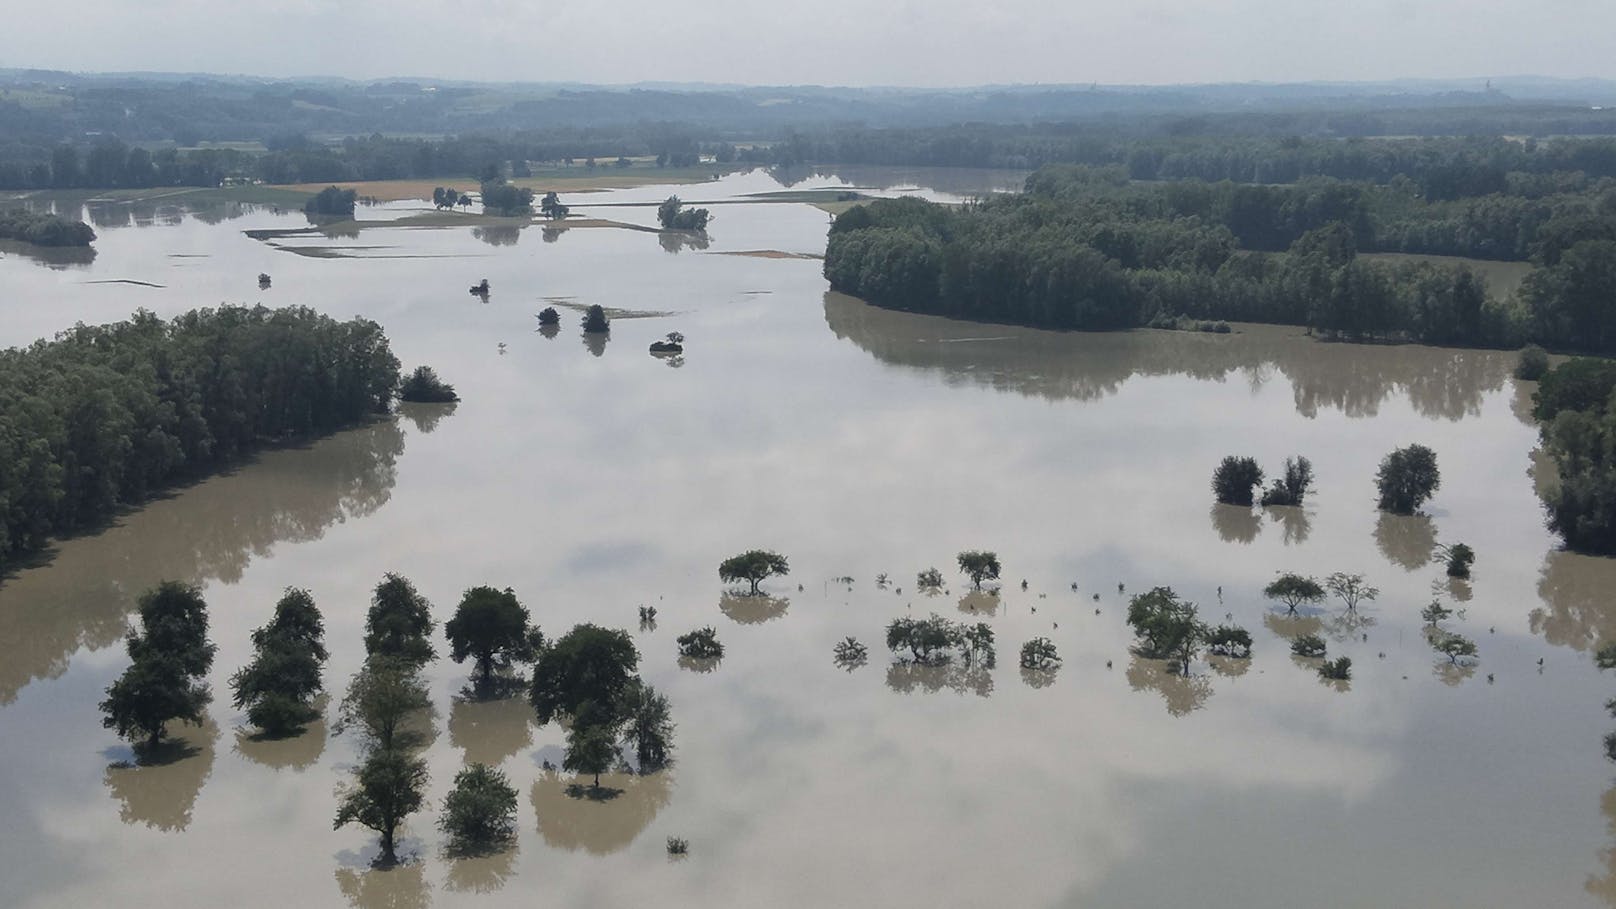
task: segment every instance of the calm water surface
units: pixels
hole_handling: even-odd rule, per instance
[[[21,344],[73,324],[229,302],[298,303],[381,321],[406,365],[433,364],[466,399],[451,410],[424,408],[299,448],[268,452],[238,470],[176,492],[0,583],[0,901],[4,906],[435,905],[1595,906],[1616,904],[1616,790],[1600,747],[1614,685],[1591,666],[1590,651],[1616,634],[1616,563],[1560,553],[1542,527],[1530,472],[1536,435],[1507,353],[1315,344],[1289,329],[1250,327],[1232,336],[1162,333],[1063,335],[889,313],[828,292],[817,261],[719,255],[748,249],[820,254],[828,216],[804,204],[721,205],[705,250],[622,229],[387,228],[276,243],[327,248],[310,257],[246,237],[243,229],[303,226],[302,217],[258,209],[198,216],[171,204],[91,207],[101,235],[93,261],[48,261],[0,248],[0,344]],[[356,761],[354,742],[317,725],[299,739],[265,744],[245,736],[226,685],[284,586],[308,586],[326,613],[334,692],[358,666],[369,590],[387,570],[407,573],[447,619],[463,589],[511,585],[551,635],[586,620],[635,629],[646,677],[674,701],[678,763],[664,774],[607,778],[622,794],[602,803],[567,796],[560,728],[535,726],[523,701],[472,703],[459,697],[470,670],[443,660],[433,666],[432,804],[465,761],[499,762],[522,792],[517,848],[488,860],[451,862],[427,812],[406,827],[406,868],[372,872],[375,837],[357,828],[332,831],[333,791]],[[100,726],[95,703],[127,662],[120,642],[135,596],[162,577],[203,582],[219,647],[210,724],[180,731],[190,753],[164,766],[130,767],[131,751]],[[1257,636],[1254,660],[1199,662],[1185,679],[1128,654],[1126,594],[1170,584],[1217,622],[1229,615]],[[886,621],[933,612],[994,625],[1001,659],[993,671],[894,667],[880,643]],[[1305,510],[1246,511],[1210,505],[1209,471],[1228,453],[1252,454],[1272,471],[1291,453],[1312,457],[1319,485]],[[1363,572],[1383,593],[1355,617],[1332,605],[1296,619],[1277,615],[1258,593],[1277,570]],[[1373,469],[1388,449],[1418,440],[1438,451],[1444,482],[1426,517],[1392,518],[1374,511]],[[861,173],[807,178],[792,188],[857,185],[951,197],[1015,185],[1002,174]],[[725,599],[714,570],[721,558],[757,545],[788,554],[793,570],[765,602]],[[616,321],[606,344],[586,345],[571,311],[554,337],[534,330],[548,298],[677,315]],[[1455,669],[1426,645],[1417,611],[1435,596],[1465,610],[1450,626],[1479,641],[1479,664]],[[1287,638],[1311,629],[1355,662],[1351,685],[1331,687],[1288,653]],[[1006,566],[1002,598],[969,597],[951,567],[959,549],[995,548]],[[579,213],[649,224],[651,210],[590,205],[658,200],[670,190],[653,187],[564,198]],[[729,650],[718,666],[679,665],[673,637],[712,623]],[[1474,581],[1452,586],[1425,554],[1461,540],[1479,552]],[[1066,661],[1054,675],[1022,673],[1014,652],[1035,635],[1052,637]],[[761,172],[676,191],[713,201],[782,188]],[[848,673],[832,664],[831,645],[850,634],[872,645],[870,664]],[[946,595],[916,596],[914,572],[935,564],[953,581]],[[656,360],[645,347],[670,329],[688,336],[683,360]],[[665,858],[667,835],[690,840],[688,860]],[[423,206],[400,202],[365,217],[400,218]],[[658,628],[637,630],[640,604],[658,607]],[[494,291],[485,305],[464,289],[486,275]]]

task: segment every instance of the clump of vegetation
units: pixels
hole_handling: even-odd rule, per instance
[[[705,230],[712,216],[708,209],[700,208],[686,209],[677,195],[667,198],[658,208],[657,216],[659,224],[666,230],[680,230],[700,232]]]
[[[1000,576],[1001,567],[996,553],[989,551],[961,551],[957,557],[957,563],[960,571],[971,579],[974,588],[980,590],[984,580],[997,580]]]
[[[723,657],[724,647],[717,638],[715,629],[710,626],[704,626],[676,638],[680,655],[696,659],[714,659]]]
[[[438,186],[433,188],[432,197],[435,208],[442,209],[453,209],[460,201],[460,193],[457,189]]]
[[[1194,604],[1180,599],[1170,587],[1157,587],[1145,593],[1136,595],[1130,600],[1126,623],[1134,630],[1136,637],[1134,649],[1139,656],[1149,659],[1163,659],[1171,661],[1175,670],[1182,674],[1188,674],[1190,664],[1207,636],[1207,627],[1198,619],[1198,609]]]
[[[1214,472],[1211,485],[1217,502],[1237,506],[1251,506],[1254,502],[1254,489],[1260,487],[1263,481],[1263,471],[1253,458],[1230,455],[1224,458]]]
[[[480,187],[480,197],[485,213],[509,217],[531,214],[534,191],[528,188],[516,186],[502,180],[484,181]]]
[[[540,326],[550,326],[559,325],[560,319],[560,315],[554,306],[546,306],[537,316]]]
[[[88,247],[97,237],[91,226],[81,221],[69,220],[55,215],[31,212],[25,209],[18,208],[0,211],[0,238],[17,240],[47,247]]]
[[[635,678],[626,688],[617,705],[617,711],[623,722],[622,736],[626,745],[633,748],[642,773],[658,770],[666,766],[672,758],[674,725],[671,716],[671,704],[667,698],[650,685]]]
[[[941,571],[934,566],[917,573],[916,585],[919,590],[931,592],[939,590],[943,587],[944,581]]]
[[[1027,641],[1022,646],[1020,652],[1020,664],[1022,668],[1033,670],[1049,670],[1058,667],[1061,661],[1055,644],[1048,637],[1038,637]]]
[[[569,206],[561,203],[556,192],[550,191],[545,194],[541,201],[540,210],[542,216],[549,220],[556,220],[565,219],[570,212]]]
[[[849,636],[834,646],[834,658],[837,665],[849,671],[865,664],[867,660],[867,647],[855,638]]]
[[[1446,573],[1449,577],[1458,578],[1470,578],[1471,568],[1475,558],[1475,554],[1472,548],[1463,543],[1457,543],[1447,548],[1447,556]]]
[[[979,623],[961,626],[960,631],[961,638],[959,646],[966,662],[974,662],[991,669],[996,665],[995,636],[991,627],[985,623]]]
[[[212,693],[204,680],[212,664],[216,647],[207,640],[208,625],[207,606],[197,587],[169,580],[142,595],[137,608],[141,630],[129,632],[124,642],[132,663],[106,691],[106,698],[99,704],[105,728],[113,729],[121,737],[153,750],[160,744],[167,722],[178,720],[201,726]]]
[[[333,825],[334,829],[355,823],[377,832],[381,839],[381,854],[378,864],[384,867],[396,864],[396,831],[408,816],[420,810],[425,800],[425,791],[429,778],[426,762],[399,748],[376,748],[369,753],[356,771],[354,782],[340,791],[339,807]]]
[[[1515,378],[1526,381],[1538,381],[1549,371],[1550,365],[1548,354],[1541,346],[1534,344],[1529,344],[1521,350],[1519,360],[1514,371]]]
[[[451,646],[451,659],[458,664],[474,657],[476,664],[475,678],[486,684],[498,670],[508,669],[514,663],[531,663],[543,647],[543,636],[531,624],[528,610],[522,606],[511,589],[498,590],[487,586],[477,586],[466,591],[454,615],[444,626],[445,635]]]
[[[1237,625],[1220,625],[1208,630],[1206,637],[1206,642],[1209,652],[1221,656],[1244,659],[1250,657],[1253,643],[1252,635],[1245,629]]]
[[[430,636],[435,626],[431,613],[431,604],[416,591],[412,583],[399,575],[389,572],[375,588],[366,620],[365,644],[367,656],[395,659],[412,668],[419,668],[434,659],[436,654],[430,643]]]
[[[1550,529],[1559,534],[1572,551],[1616,555],[1616,456],[1616,419],[1608,406],[1616,386],[1616,362],[1579,357],[1562,364],[1544,375],[1534,399],[1534,414],[1540,422],[1543,447],[1553,458],[1559,483],[1544,493]]]
[[[761,582],[772,576],[784,576],[789,574],[789,566],[786,557],[767,550],[751,550],[724,560],[719,566],[718,571],[721,581],[728,583],[746,582],[750,584],[749,595],[759,595]]]
[[[412,403],[451,403],[459,400],[453,385],[443,382],[431,367],[423,365],[416,368],[401,384],[399,394],[401,401]]]
[[[1297,636],[1291,643],[1291,652],[1298,657],[1312,658],[1322,657],[1326,654],[1327,646],[1323,638],[1316,634],[1309,633]]]
[[[543,650],[534,665],[529,697],[541,725],[563,714],[577,718],[579,709],[586,703],[602,705],[601,710],[609,711],[610,705],[618,704],[636,676],[639,654],[627,632],[586,623],[578,625]]]
[[[582,328],[585,333],[595,334],[608,333],[610,329],[610,322],[603,309],[599,304],[592,304],[587,309],[582,319]]]
[[[1616,643],[1612,643],[1599,648],[1594,655],[1595,665],[1602,670],[1616,669]]]
[[[1440,476],[1435,453],[1424,445],[1414,444],[1393,451],[1382,460],[1377,472],[1380,509],[1398,514],[1412,514],[1440,487]]]
[[[321,670],[328,655],[323,643],[323,619],[308,590],[288,588],[276,606],[272,621],[255,630],[251,637],[255,650],[254,659],[230,678],[235,709],[246,709],[248,721],[269,736],[282,737],[299,731],[320,714],[312,705],[313,698],[322,689]]]
[[[1460,660],[1470,661],[1478,654],[1478,648],[1474,641],[1462,635],[1455,633],[1440,633],[1432,636],[1431,644],[1436,651],[1449,657],[1450,663],[1458,664]]]
[[[1421,610],[1421,616],[1428,626],[1433,628],[1453,614],[1451,609],[1444,606],[1438,600],[1432,600],[1430,604]]]
[[[684,838],[673,836],[668,836],[666,842],[666,850],[668,855],[672,857],[682,857],[687,855],[689,848],[688,843]]]
[[[1295,614],[1299,606],[1305,603],[1317,603],[1325,597],[1325,590],[1315,579],[1292,573],[1283,573],[1264,588],[1263,593],[1268,598],[1278,600],[1287,606],[1289,614]]]
[[[459,856],[486,854],[506,846],[514,839],[518,793],[509,783],[505,773],[481,763],[475,763],[457,772],[450,793],[446,796],[438,822],[438,828],[450,838],[449,853]]]
[[[1275,480],[1268,490],[1264,492],[1261,501],[1262,506],[1301,506],[1313,482],[1311,462],[1305,457],[1286,458],[1284,476]]]
[[[1336,681],[1350,681],[1352,661],[1349,657],[1342,656],[1332,660],[1325,660],[1319,666],[1317,671],[1320,677],[1325,680]]]
[[[947,662],[953,655],[953,651],[966,645],[965,627],[933,613],[927,618],[900,617],[889,623],[886,630],[886,640],[888,648],[895,653],[902,649],[908,649],[912,663],[931,665]]]
[[[316,216],[339,217],[353,218],[357,199],[357,191],[329,185],[307,201],[304,207],[305,214]]]
[[[1325,585],[1331,593],[1341,599],[1349,611],[1354,611],[1360,602],[1372,601],[1378,597],[1379,589],[1366,584],[1363,575],[1334,572],[1326,578]]]

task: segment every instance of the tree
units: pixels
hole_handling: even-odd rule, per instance
[[[582,328],[585,333],[597,334],[610,332],[610,323],[602,307],[596,303],[588,307],[582,321]]]
[[[502,591],[486,586],[477,586],[466,591],[453,618],[443,626],[451,649],[451,659],[459,664],[469,657],[475,657],[477,676],[485,681],[491,677],[497,668],[506,668],[514,662],[531,662],[536,656],[530,646],[532,628],[528,610],[520,604],[510,587]]]
[[[994,645],[995,635],[990,625],[979,622],[960,629],[960,647],[967,662],[977,662],[989,669],[996,665],[996,654]]]
[[[1207,629],[1199,620],[1197,606],[1181,599],[1171,588],[1158,587],[1130,599],[1126,623],[1135,630],[1136,638],[1135,650],[1142,657],[1149,659],[1166,659],[1174,661],[1181,673],[1186,674],[1200,643],[1206,639]]]
[[[401,401],[415,403],[451,403],[459,400],[453,385],[443,382],[431,367],[423,365],[416,368],[412,374],[401,384],[399,394]]]
[[[1263,589],[1264,596],[1281,601],[1288,607],[1288,612],[1294,614],[1299,606],[1304,603],[1317,603],[1325,597],[1325,591],[1315,579],[1291,573],[1283,573]]]
[[[216,647],[207,640],[208,622],[206,605],[197,586],[167,580],[141,596],[137,607],[141,629],[126,636],[126,648],[132,664],[107,690],[99,709],[105,714],[102,724],[127,740],[141,736],[149,749],[159,745],[167,722],[175,719],[200,726],[212,694],[203,679],[211,667]]]
[[[1246,629],[1235,625],[1220,625],[1207,631],[1206,641],[1209,652],[1217,655],[1242,659],[1250,657],[1253,641],[1252,637]]]
[[[600,789],[600,774],[611,769],[619,758],[616,733],[610,724],[576,722],[568,732],[566,749],[563,760],[563,770],[594,776],[593,788]]]
[[[350,728],[358,728],[376,749],[387,750],[404,748],[415,744],[416,737],[402,728],[405,721],[412,713],[430,707],[428,692],[415,667],[408,662],[395,657],[371,656],[354,676],[339,708],[335,731],[340,734]]]
[[[1261,486],[1263,479],[1263,472],[1254,458],[1231,456],[1225,457],[1215,470],[1212,479],[1212,488],[1218,503],[1250,507],[1254,501],[1253,490]]]
[[[1452,615],[1452,610],[1445,607],[1437,600],[1433,600],[1430,604],[1421,611],[1421,616],[1428,626],[1434,628]]]
[[[1446,572],[1449,577],[1460,578],[1468,578],[1475,558],[1475,554],[1472,548],[1463,543],[1457,543],[1447,548],[1448,559],[1446,566]]]
[[[988,551],[961,551],[957,557],[957,563],[960,571],[970,577],[975,588],[980,590],[983,580],[997,580],[1000,576],[1001,567],[996,553]]]
[[[1262,506],[1301,506],[1307,493],[1312,486],[1313,478],[1311,462],[1305,457],[1286,458],[1284,478],[1275,480],[1271,487],[1263,494],[1261,501]]]
[[[1432,642],[1433,648],[1450,658],[1450,663],[1457,664],[1460,659],[1467,659],[1475,657],[1478,651],[1476,643],[1472,640],[1456,633],[1444,633],[1435,636]]]
[[[545,326],[558,325],[560,321],[560,316],[558,311],[553,307],[547,307],[538,314],[538,321],[541,326]]]
[[[388,573],[375,589],[366,621],[365,644],[367,655],[392,657],[418,668],[431,661],[436,656],[429,639],[435,624],[431,617],[431,604],[418,593],[408,580],[395,573]]]
[[[342,790],[333,830],[351,823],[357,823],[380,834],[382,852],[378,864],[389,866],[397,863],[395,839],[397,829],[406,817],[422,808],[428,777],[427,763],[399,749],[383,747],[372,750],[356,772],[354,783]]]
[[[784,576],[790,574],[787,558],[771,551],[759,550],[750,550],[725,560],[720,565],[718,570],[721,580],[727,583],[750,582],[750,595],[759,595],[759,583],[772,576]]]
[[[1377,599],[1379,592],[1378,588],[1367,585],[1362,575],[1336,572],[1326,577],[1325,586],[1330,592],[1341,599],[1349,610],[1355,610],[1358,603]]]
[[[1342,656],[1332,660],[1325,660],[1319,666],[1317,671],[1322,679],[1333,681],[1350,681],[1352,661],[1349,657]]]
[[[321,216],[345,217],[350,218],[354,215],[357,198],[357,191],[329,185],[307,201],[304,208],[306,214]]]
[[[1516,378],[1525,381],[1538,381],[1549,371],[1550,365],[1548,354],[1542,347],[1535,344],[1529,344],[1521,350],[1520,357],[1514,372]]]
[[[549,722],[558,715],[574,715],[586,701],[608,706],[616,704],[634,677],[640,656],[627,632],[581,623],[543,650],[534,666],[530,699],[541,725]]]
[[[1377,473],[1377,483],[1379,490],[1379,508],[1399,514],[1412,514],[1440,487],[1440,476],[1434,451],[1422,445],[1415,444],[1392,451],[1382,460]]]
[[[297,731],[319,715],[310,702],[322,688],[321,671],[328,654],[323,644],[323,620],[311,594],[306,589],[288,588],[278,603],[272,621],[251,633],[256,655],[253,661],[233,675],[230,681],[234,694],[233,703],[236,709],[245,709],[250,723],[272,736],[285,736]]]
[[[922,664],[933,664],[947,661],[950,650],[959,645],[963,639],[962,631],[952,622],[934,613],[925,619],[901,617],[889,623],[886,630],[886,642],[890,650],[908,649],[914,662]]]
[[[569,207],[560,202],[557,193],[553,191],[546,193],[542,199],[540,209],[543,216],[548,219],[553,220],[563,219],[567,217],[570,211]]]
[[[724,647],[717,638],[715,629],[710,626],[706,626],[677,637],[676,642],[681,656],[699,659],[718,659],[724,655]]]
[[[1024,642],[1020,652],[1020,664],[1023,669],[1040,670],[1046,671],[1057,667],[1061,661],[1054,643],[1048,637],[1038,637]]]
[[[482,763],[475,763],[457,772],[451,792],[446,796],[438,822],[438,828],[451,839],[451,854],[462,856],[484,854],[502,846],[514,839],[518,794],[503,772]]]
[[[1323,638],[1316,634],[1307,633],[1297,636],[1291,643],[1291,652],[1297,656],[1309,658],[1315,658],[1325,656],[1327,645]]]
[[[480,188],[480,197],[485,213],[508,217],[531,214],[534,191],[528,188],[520,187],[497,179],[482,182]]]
[[[934,591],[943,587],[944,581],[941,571],[934,566],[917,573],[916,587],[923,590]]]
[[[625,691],[617,712],[624,720],[622,735],[625,744],[634,747],[641,772],[663,768],[670,760],[673,747],[672,741],[675,725],[671,719],[671,706],[667,698],[648,684],[635,680]]]
[[[711,218],[711,212],[705,208],[691,209],[684,209],[682,201],[675,195],[667,198],[658,208],[658,221],[664,230],[683,230],[699,232],[704,231]]]

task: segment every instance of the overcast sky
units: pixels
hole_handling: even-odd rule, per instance
[[[1616,77],[1616,0],[983,0],[819,0],[802,3],[755,0],[263,0],[77,0],[65,7],[33,6],[25,16],[13,9],[0,33],[0,66],[82,70],[192,71],[280,76],[331,75],[365,78],[403,75],[500,81],[689,81],[794,84],[943,86],[1017,82],[1112,83],[1345,80],[1521,74]]]

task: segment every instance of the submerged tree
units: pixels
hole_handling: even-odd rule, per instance
[[[1405,515],[1414,513],[1440,486],[1440,475],[1434,451],[1422,445],[1414,444],[1393,451],[1382,460],[1377,473],[1377,484],[1379,491],[1379,507],[1383,510]]]
[[[381,838],[380,865],[389,866],[397,863],[395,838],[397,829],[407,816],[419,810],[423,806],[428,776],[426,762],[398,748],[381,747],[372,750],[357,770],[354,782],[342,791],[333,830],[354,822],[377,832]]]
[[[1057,667],[1061,661],[1054,643],[1048,637],[1037,637],[1025,642],[1020,651],[1020,664],[1023,669],[1040,670],[1048,670]]]
[[[697,659],[719,659],[725,654],[723,644],[717,639],[715,629],[710,626],[705,626],[675,638],[681,656]]]
[[[1428,626],[1433,628],[1452,615],[1452,610],[1443,606],[1438,600],[1432,600],[1430,604],[1421,611],[1421,616]]]
[[[1135,595],[1130,601],[1126,621],[1136,634],[1135,652],[1148,659],[1165,659],[1173,661],[1180,673],[1187,673],[1190,663],[1207,633],[1206,626],[1199,621],[1197,606],[1181,599],[1171,588],[1157,587],[1146,593]]]
[[[771,551],[759,550],[751,550],[725,560],[719,565],[718,572],[721,580],[727,583],[749,582],[751,595],[760,594],[759,584],[771,576],[784,576],[790,573],[787,558]]]
[[[1301,506],[1314,481],[1311,462],[1305,457],[1286,458],[1284,477],[1275,480],[1269,489],[1264,492],[1261,501],[1262,506]]]
[[[1349,657],[1342,656],[1332,660],[1325,660],[1319,666],[1317,671],[1322,679],[1333,681],[1350,681],[1352,661]]]
[[[712,216],[709,210],[704,208],[685,209],[678,196],[669,196],[658,208],[657,216],[660,225],[666,230],[704,231]]]
[[[957,563],[960,571],[971,579],[974,588],[981,589],[983,580],[997,580],[1000,576],[1001,567],[996,553],[989,551],[961,551],[957,557]]]
[[[593,701],[584,701],[575,715],[572,727],[568,730],[566,749],[563,760],[563,770],[594,777],[593,787],[598,790],[600,786],[600,774],[613,769],[620,757],[617,742],[616,722],[608,709],[599,707]]]
[[[417,668],[431,661],[436,656],[429,639],[435,624],[431,617],[430,603],[416,591],[411,582],[397,574],[388,573],[375,589],[366,621],[365,647],[367,655],[395,658]]]
[[[530,662],[536,658],[534,646],[539,639],[530,623],[528,610],[521,605],[510,588],[499,590],[486,586],[477,586],[466,591],[454,616],[444,627],[454,663],[462,663],[470,656],[476,660],[476,675],[483,680],[491,678],[497,669],[504,669],[517,662]]]
[[[399,394],[401,401],[412,403],[451,403],[459,400],[453,385],[443,382],[431,367],[423,365],[416,368],[401,384]]]
[[[537,316],[540,326],[550,326],[559,325],[560,319],[560,313],[552,306],[546,306]]]
[[[648,772],[665,767],[671,757],[675,725],[671,718],[671,705],[667,698],[650,685],[636,679],[625,691],[617,710],[623,720],[622,737],[626,745],[633,746],[641,772]]]
[[[559,715],[575,715],[586,701],[602,705],[616,705],[635,676],[639,655],[628,632],[581,623],[543,650],[534,666],[530,698],[541,726]]]
[[[916,584],[917,588],[927,591],[934,591],[942,588],[944,584],[943,574],[934,566],[917,573]]]
[[[866,646],[855,638],[847,637],[833,647],[834,659],[837,665],[850,671],[864,665],[867,661],[868,650]]]
[[[1309,633],[1296,636],[1291,643],[1291,652],[1297,656],[1308,658],[1323,657],[1327,650],[1327,645],[1324,639],[1316,634]]]
[[[1341,599],[1349,610],[1355,610],[1358,603],[1377,599],[1380,589],[1366,584],[1363,575],[1334,572],[1326,578],[1325,585],[1329,592]]]
[[[1325,597],[1325,591],[1315,579],[1291,573],[1283,573],[1264,588],[1263,593],[1268,598],[1278,600],[1286,605],[1289,613],[1294,614],[1302,603],[1317,603]]]
[[[235,709],[246,709],[248,721],[270,736],[285,736],[297,731],[320,715],[310,703],[322,688],[321,671],[328,654],[323,643],[323,619],[308,590],[288,588],[278,603],[272,621],[251,633],[256,655],[254,660],[231,677]]]
[[[428,692],[414,665],[395,657],[375,656],[369,658],[353,678],[339,708],[335,731],[339,734],[350,728],[358,728],[376,749],[386,750],[416,745],[416,737],[404,731],[403,726],[408,716],[431,705]]]
[[[1447,548],[1447,556],[1446,573],[1449,577],[1458,578],[1469,578],[1475,557],[1474,549],[1463,543],[1457,543]]]
[[[1253,642],[1252,636],[1245,628],[1235,625],[1220,625],[1207,631],[1206,641],[1209,652],[1217,655],[1241,659],[1250,658]]]
[[[1251,507],[1254,501],[1254,490],[1262,485],[1263,471],[1253,458],[1230,455],[1224,458],[1214,472],[1211,484],[1217,503]]]
[[[908,649],[914,662],[922,664],[933,664],[948,661],[951,650],[963,641],[963,631],[954,623],[934,613],[923,620],[910,617],[900,617],[889,623],[886,630],[886,642],[891,651],[896,652],[902,649]]]
[[[1458,664],[1460,660],[1474,658],[1478,652],[1477,644],[1472,640],[1457,633],[1441,633],[1433,636],[1432,643],[1433,648],[1442,654],[1448,656],[1451,664]]]
[[[446,796],[438,822],[439,829],[450,838],[450,853],[457,855],[478,855],[497,850],[510,842],[515,834],[518,793],[502,771],[482,763],[475,763],[457,772],[451,792]]]
[[[140,741],[150,749],[160,744],[167,721],[178,720],[200,726],[212,693],[203,679],[211,667],[216,647],[207,640],[208,624],[207,607],[197,586],[167,580],[141,596],[138,607],[141,628],[126,635],[126,649],[133,663],[106,691],[106,698],[99,704],[105,728],[114,729],[121,738]]]
[[[543,196],[540,205],[540,211],[543,217],[550,220],[565,219],[570,211],[569,206],[561,203],[556,192],[550,191]]]
[[[587,308],[582,320],[582,330],[587,334],[603,334],[610,332],[610,322],[603,308],[598,304],[592,304]]]

